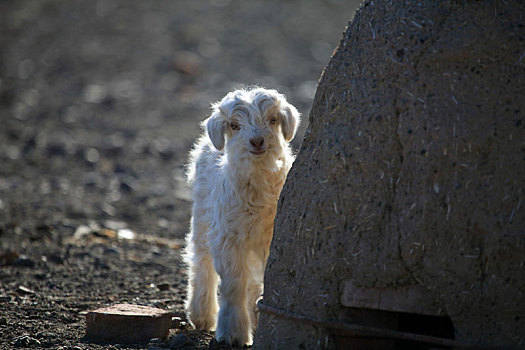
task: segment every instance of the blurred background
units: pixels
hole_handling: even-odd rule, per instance
[[[106,1],[5,0],[0,2],[0,231],[5,245],[12,233],[19,236],[17,242],[28,240],[50,225],[57,231],[71,232],[81,223],[95,222],[130,227],[134,230],[183,237],[188,225],[190,204],[184,182],[184,166],[191,144],[200,131],[199,124],[209,113],[210,102],[217,101],[233,88],[255,84],[276,89],[285,94],[303,114],[302,127],[294,142],[296,150],[300,144],[319,77],[360,1],[327,0],[323,1],[236,1],[222,0],[200,1]]]
[[[0,348],[27,347],[34,346],[58,349],[113,349],[85,339],[85,311],[122,302],[153,306],[170,310],[184,320],[184,302],[186,291],[186,271],[180,255],[189,223],[191,204],[184,178],[184,166],[193,142],[200,132],[199,123],[209,115],[211,102],[219,100],[232,89],[254,84],[278,89],[303,113],[303,124],[292,146],[297,150],[300,145],[319,78],[359,2],[334,0],[315,1],[141,0],[0,0]],[[183,337],[186,349],[207,349],[213,334],[193,331],[181,320],[176,331],[172,330],[173,339]]]

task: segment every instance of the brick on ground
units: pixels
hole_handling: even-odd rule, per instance
[[[171,312],[161,309],[144,306],[128,304],[118,304],[116,305],[91,311],[86,314],[86,334],[87,338],[97,341],[116,343],[138,343],[145,342],[153,338],[164,338],[168,336],[171,325]]]

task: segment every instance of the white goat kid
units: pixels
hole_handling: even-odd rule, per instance
[[[231,92],[213,106],[213,114],[202,123],[206,131],[199,140],[191,153],[187,177],[192,192],[193,204],[191,230],[187,237],[186,260],[189,265],[189,282],[186,308],[190,321],[198,330],[216,330],[216,339],[231,345],[252,344],[252,334],[257,324],[256,302],[263,290],[263,276],[273,233],[273,225],[279,195],[294,158],[288,143],[294,136],[300,120],[298,111],[278,91],[259,88],[248,90],[239,90]],[[216,297],[220,275],[220,310]]]

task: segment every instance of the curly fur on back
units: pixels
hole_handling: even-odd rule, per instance
[[[186,308],[190,321],[197,329],[216,330],[216,339],[231,344],[243,345],[252,343],[252,333],[257,324],[256,301],[262,293],[264,269],[269,253],[278,198],[294,158],[288,143],[293,138],[300,120],[298,111],[277,91],[260,88],[232,91],[218,103],[214,104],[212,115],[202,123],[206,131],[197,142],[191,154],[187,175],[192,194],[193,203],[191,230],[187,237],[186,260],[189,265],[189,284]],[[220,311],[217,297],[220,275]]]

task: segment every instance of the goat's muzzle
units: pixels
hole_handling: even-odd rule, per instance
[[[250,138],[249,142],[253,148],[250,152],[255,155],[262,155],[266,152],[265,141],[263,136],[257,136]]]

